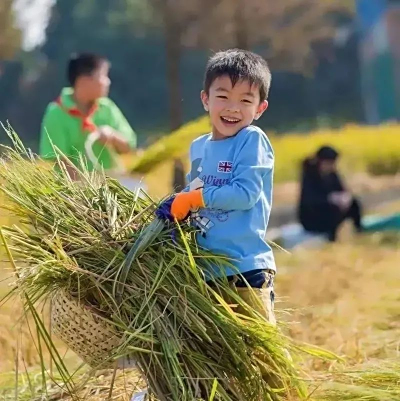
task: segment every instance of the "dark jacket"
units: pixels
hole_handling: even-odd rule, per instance
[[[327,175],[321,175],[318,169],[317,163],[315,159],[306,159],[303,163],[302,169],[301,190],[298,214],[300,221],[306,229],[312,229],[321,213],[328,213],[333,206],[328,200],[329,195],[333,192],[344,191],[344,188],[338,173],[331,173]]]

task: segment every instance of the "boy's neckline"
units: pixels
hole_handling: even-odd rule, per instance
[[[238,133],[232,136],[223,138],[215,139],[213,137],[213,133],[211,133],[210,136],[210,141],[213,142],[223,142],[228,140],[231,139],[235,138],[238,134]]]
[[[234,135],[227,137],[214,139],[213,137],[213,133],[211,130],[210,137],[210,142],[223,142],[230,139],[236,138],[243,130],[248,128],[251,127],[251,124],[242,128]]]

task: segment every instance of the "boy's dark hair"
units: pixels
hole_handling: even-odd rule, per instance
[[[68,81],[71,86],[75,85],[77,79],[81,76],[87,76],[92,74],[104,63],[108,63],[107,59],[101,56],[91,53],[82,53],[78,54],[73,54],[70,59],[68,65],[67,71],[67,75]]]
[[[204,90],[208,95],[210,87],[215,80],[222,76],[229,76],[233,86],[240,80],[245,80],[249,81],[250,85],[254,84],[258,86],[260,94],[260,100],[263,101],[267,99],[269,93],[271,82],[271,74],[267,62],[260,56],[252,52],[238,49],[231,49],[224,51],[218,52],[210,58],[207,64],[204,80]]]

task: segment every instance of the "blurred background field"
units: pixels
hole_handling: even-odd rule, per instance
[[[141,153],[124,156],[124,163],[136,178],[143,179],[151,195],[160,198],[172,192],[174,161],[180,158],[188,171],[188,148],[193,139],[208,132],[210,127],[199,100],[204,68],[208,56],[217,50],[235,46],[255,50],[270,61],[273,79],[269,110],[259,122],[273,143],[276,159],[274,198],[274,212],[286,207],[293,212],[298,198],[299,163],[321,145],[330,144],[341,152],[340,167],[347,185],[356,194],[373,194],[375,201],[365,205],[368,213],[388,214],[400,212],[400,2],[395,0],[302,0],[262,0],[0,0],[0,122],[9,121],[27,145],[37,152],[41,117],[47,104],[56,98],[65,82],[65,64],[72,52],[95,51],[109,58],[112,65],[111,97],[120,107],[138,134]],[[276,249],[278,311],[289,307],[291,314],[277,312],[280,319],[289,323],[288,331],[294,338],[332,350],[345,358],[345,366],[362,373],[372,366],[374,371],[400,372],[400,298],[398,288],[400,280],[400,237],[398,233],[365,234],[356,237],[345,226],[338,243],[317,249],[297,249],[289,254]],[[16,358],[20,376],[21,400],[31,399],[29,388],[40,388],[39,357],[28,326],[21,318],[21,303],[15,298],[0,306],[0,400],[14,400]],[[395,383],[400,389],[400,377],[392,373],[390,385],[378,374],[366,381],[364,394],[359,387],[354,397],[347,386],[344,396],[328,397],[323,385],[333,378],[323,375],[338,368],[339,364],[328,365],[310,357],[303,362],[313,384],[321,387],[320,400],[397,401],[400,395],[389,390]],[[84,390],[88,401],[104,401],[108,395],[109,372],[100,372],[97,379]],[[10,266],[1,250],[0,277],[0,296],[7,295],[12,281]],[[127,378],[119,375],[113,400],[129,400],[127,389],[136,381],[134,373]],[[6,212],[0,210],[0,225],[13,224]],[[75,367],[80,363],[71,352],[66,352],[69,366]],[[22,374],[26,370],[32,373],[32,383]],[[61,395],[48,396],[48,401],[61,400]],[[0,143],[7,143],[6,134],[0,132]],[[376,394],[370,387],[373,380],[378,389]]]

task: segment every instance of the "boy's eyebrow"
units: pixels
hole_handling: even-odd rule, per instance
[[[230,91],[222,87],[219,87],[215,90],[218,92],[228,92]],[[250,92],[246,92],[242,94],[248,96],[255,98],[253,97],[255,97],[254,93]]]

